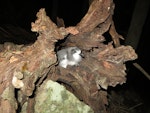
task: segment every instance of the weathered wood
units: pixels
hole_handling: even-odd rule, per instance
[[[11,43],[5,43],[3,47],[4,49],[0,54],[0,93],[1,97],[0,101],[1,105],[5,105],[6,102],[9,106],[11,106],[10,110],[8,110],[7,106],[1,106],[0,112],[2,109],[6,113],[10,113],[10,111],[14,112],[17,108],[17,106],[15,96],[15,88],[19,89],[22,91],[23,95],[30,96],[32,95],[34,90],[35,90],[36,81],[41,77],[48,73],[47,69],[51,68],[51,66],[55,63],[57,59],[54,50],[55,46],[55,42],[59,39],[64,38],[64,37],[67,33],[64,29],[60,28],[60,29],[47,17],[44,9],[41,9],[37,14],[37,18],[38,18],[35,23],[32,23],[32,30],[41,33],[35,43],[29,46],[17,45],[15,45]],[[4,95],[5,97],[1,96]]]
[[[9,43],[4,44],[4,50],[0,54],[0,101],[1,105],[0,111],[2,110],[8,113],[11,109],[14,113],[17,108],[17,99],[21,106],[22,107],[25,101],[28,103],[27,108],[31,108],[28,112],[34,111],[32,106],[34,106],[34,95],[39,87],[45,79],[49,79],[60,82],[67,86],[69,86],[68,90],[72,91],[79,99],[84,101],[87,104],[97,113],[106,113],[107,97],[107,89],[110,85],[114,87],[118,84],[122,84],[126,82],[125,66],[124,62],[136,59],[137,56],[133,48],[129,46],[120,46],[116,48],[113,47],[112,43],[104,44],[105,38],[103,34],[108,31],[113,22],[112,18],[114,7],[113,0],[94,0],[91,5],[87,13],[80,22],[76,26],[67,28],[61,27],[60,28],[55,25],[46,14],[44,9],[40,9],[40,10],[37,14],[37,20],[32,25],[32,31],[39,33],[38,40],[37,38],[36,42],[28,46],[16,45]],[[67,38],[63,44],[66,46],[78,46],[83,52],[85,57],[82,61],[78,67],[70,66],[65,69],[56,65],[58,60],[54,51],[56,42],[65,38]],[[113,27],[111,35],[114,38],[119,38],[116,32],[115,27]],[[15,89],[18,89],[17,97],[14,96]],[[10,110],[7,112],[6,102],[9,107],[10,105]],[[10,98],[9,95],[3,96],[8,93],[12,93]],[[32,99],[28,98],[32,95]]]

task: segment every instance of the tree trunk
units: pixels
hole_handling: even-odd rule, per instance
[[[150,4],[150,0],[143,0],[145,1],[141,0],[137,0],[134,10],[132,17],[132,18],[128,32],[127,37],[125,43],[126,45],[130,45],[135,49],[137,48],[142,32],[144,24],[145,24],[146,18],[148,14]]]

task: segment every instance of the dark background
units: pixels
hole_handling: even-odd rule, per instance
[[[0,3],[0,43],[4,43],[4,42],[8,41],[20,44],[23,43],[28,43],[32,42],[36,40],[36,34],[31,32],[31,22],[34,22],[36,19],[36,14],[39,10],[41,8],[45,8],[48,16],[55,22],[56,22],[56,18],[57,16],[64,19],[65,25],[68,26],[73,26],[77,24],[85,14],[87,11],[89,6],[88,5],[88,0],[23,0],[25,1],[19,0],[1,0]],[[140,96],[142,100],[146,103],[146,105],[150,106],[149,102],[150,98],[150,80],[149,80],[138,70],[133,66],[131,62],[127,62],[127,83],[121,86],[117,86],[115,90],[117,91],[122,90],[126,90],[131,89]],[[125,39],[127,37],[128,31],[130,24],[135,4],[137,0],[114,0],[115,6],[114,16],[113,17],[117,32],[122,35]],[[138,63],[149,73],[150,73],[150,57],[149,53],[150,45],[150,32],[149,28],[150,24],[150,9],[149,12],[146,18],[138,46],[136,49],[136,51],[138,55],[138,59],[132,62],[137,62]],[[124,41],[122,41],[122,44],[124,44]],[[20,28],[22,29],[20,32]]]

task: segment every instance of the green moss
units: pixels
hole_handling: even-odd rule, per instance
[[[35,113],[94,113],[92,109],[88,106],[82,102],[77,99],[73,94],[66,90],[64,86],[61,85],[56,82],[50,80],[46,82],[38,89],[38,92],[35,99],[36,101],[34,109],[35,109]]]
[[[14,90],[13,86],[9,86],[11,87],[7,87],[3,92],[1,96],[4,100],[8,100],[15,109],[17,108],[17,105],[16,100],[14,94]]]

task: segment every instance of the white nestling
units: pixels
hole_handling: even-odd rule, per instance
[[[76,65],[75,66],[79,65],[79,63],[82,59],[83,55],[82,56],[82,51],[77,47],[70,47],[57,51],[57,55],[59,66],[64,67],[62,68],[67,68],[68,65],[72,66]]]

